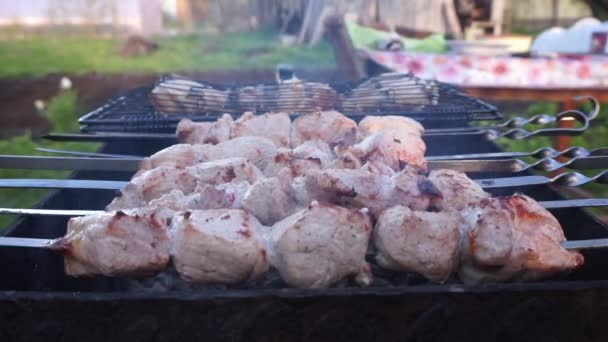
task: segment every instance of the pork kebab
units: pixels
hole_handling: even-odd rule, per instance
[[[367,184],[354,176],[387,177],[362,170],[324,170],[306,176],[303,181],[308,203],[305,207],[294,197],[283,198],[294,202],[293,208],[262,217],[267,222],[263,224],[246,204],[236,209],[229,195],[211,204],[199,197],[190,198],[175,190],[138,208],[121,210],[70,219],[67,236],[61,239],[58,248],[67,251],[66,273],[77,276],[90,274],[119,275],[149,274],[162,271],[171,260],[175,268],[184,279],[200,283],[227,284],[241,283],[260,277],[271,267],[276,268],[286,284],[298,287],[327,287],[346,277],[351,277],[360,285],[373,284],[373,276],[367,259],[369,241],[373,242],[376,262],[379,266],[390,270],[418,273],[432,281],[442,282],[455,273],[466,283],[537,279],[568,272],[581,266],[584,260],[580,253],[565,250],[561,245],[565,238],[558,221],[535,201],[522,195],[499,198],[492,198],[464,175],[450,170],[434,172],[427,180],[447,191],[434,194],[434,211],[427,211],[433,201],[400,200],[401,189],[393,191],[394,200],[378,200],[387,195],[376,189],[374,194],[356,184]],[[255,198],[264,203],[274,200],[271,192],[261,190]],[[237,182],[219,184],[213,193],[221,192]],[[324,181],[322,175],[335,178]],[[395,178],[413,177],[403,174]]]

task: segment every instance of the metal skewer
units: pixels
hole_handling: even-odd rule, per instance
[[[38,216],[68,216],[70,217],[90,215],[105,212],[102,210],[72,210],[50,209],[33,209],[11,208],[0,208],[0,215],[15,215]],[[564,209],[590,207],[604,207],[608,206],[608,198],[599,198],[595,199],[585,199],[565,200],[545,201],[537,202],[546,209]]]
[[[565,162],[561,162],[550,158],[542,159],[530,164],[517,159],[507,159],[493,160],[489,159],[469,160],[434,160],[428,161],[428,169],[450,169],[462,172],[521,172],[532,169],[549,172],[565,168],[580,170],[591,169],[603,169],[608,168],[608,156],[593,156],[589,157],[575,157]],[[73,170],[114,171],[137,171],[143,158],[121,158],[69,157],[0,155],[0,168],[13,169],[40,169]]]
[[[563,173],[553,178],[541,176],[528,176],[482,179],[473,180],[477,183],[484,189],[516,187],[539,185],[552,184],[562,186],[577,187],[589,183],[608,184],[608,169],[591,177],[588,177],[577,172],[569,172]],[[58,189],[86,189],[119,190],[129,183],[125,181],[89,180],[67,179],[0,179],[0,188],[35,188]]]
[[[56,149],[46,148],[35,148],[36,151],[44,152],[48,153],[61,154],[79,156],[86,157],[109,158],[144,158],[141,156],[130,155],[122,154],[114,154],[94,152],[85,152],[69,150]]]
[[[558,151],[550,147],[544,147],[531,152],[507,152],[485,153],[451,155],[433,156],[427,156],[424,158],[428,161],[443,160],[459,160],[474,159],[497,158],[509,158],[532,157],[537,159],[552,158],[556,159],[562,157],[569,158],[597,156],[608,156],[608,148],[599,148],[588,150],[582,147],[573,146],[562,151]]]
[[[46,249],[57,252],[65,251],[66,247],[64,243],[62,243],[62,238],[54,239],[23,238],[21,237],[0,237],[0,247],[38,248],[42,249]],[[608,238],[603,238],[599,239],[579,240],[565,241],[560,245],[568,250],[588,250],[608,248]]]

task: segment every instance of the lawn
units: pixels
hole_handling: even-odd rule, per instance
[[[31,155],[49,155],[35,150],[36,147],[42,147],[93,152],[101,146],[96,143],[67,142],[33,141],[27,134],[7,140],[0,140],[0,154]],[[46,112],[53,124],[54,130],[60,132],[78,131],[77,118],[81,111],[75,91],[66,91],[50,100]],[[0,189],[0,207],[25,208],[30,208],[46,194],[47,190],[37,189]],[[64,178],[69,175],[69,171],[0,169],[0,178]],[[0,214],[0,231],[15,218]]]
[[[264,31],[242,33],[208,34],[168,37],[158,37],[153,40],[159,44],[160,49],[148,56],[122,57],[116,53],[121,41],[113,39],[62,37],[47,36],[21,40],[0,41],[0,77],[9,78],[39,76],[51,73],[70,73],[75,74],[95,71],[99,73],[197,71],[214,70],[272,68],[279,63],[287,63],[319,67],[334,67],[334,57],[330,46],[325,41],[311,48],[298,46],[286,47],[280,45],[274,34]]]

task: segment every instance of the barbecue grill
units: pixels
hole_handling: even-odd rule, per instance
[[[0,248],[0,264],[6,275],[0,278],[0,319],[4,320],[5,328],[0,329],[0,340],[35,339],[137,340],[202,339],[290,341],[300,340],[331,341],[340,340],[457,340],[466,339],[474,341],[497,340],[553,341],[558,340],[603,340],[606,334],[601,317],[608,312],[604,299],[608,297],[608,268],[604,266],[608,256],[606,249],[584,251],[586,265],[570,275],[539,282],[494,284],[470,287],[451,280],[442,285],[433,284],[413,275],[396,276],[388,272],[377,274],[378,282],[367,288],[353,287],[343,283],[328,289],[291,289],[274,280],[231,288],[217,287],[161,289],[147,286],[147,282],[124,278],[71,278],[64,275],[62,257],[45,250]],[[102,209],[115,195],[114,191],[102,190],[62,189],[50,192],[36,207],[46,209]],[[425,138],[428,156],[499,152],[498,147],[478,134],[452,136],[433,135]],[[582,208],[552,210],[562,225],[568,240],[578,240],[608,237],[606,226]],[[50,238],[64,235],[67,220],[66,216],[28,216],[19,218],[6,232],[8,236]],[[111,140],[101,151],[114,154],[148,155],[171,144],[169,139],[130,139],[129,145]],[[562,199],[550,186],[523,186],[517,188],[488,190],[495,196],[521,192],[541,201]],[[72,179],[128,180],[131,172],[80,171],[72,174]],[[444,123],[425,121],[426,128],[466,126],[468,117]],[[473,179],[509,177],[512,173],[472,173]]]
[[[281,84],[235,85],[230,86],[199,82],[200,86],[193,86],[187,91],[188,95],[170,109],[172,114],[159,113],[150,95],[154,87],[142,87],[112,99],[106,104],[82,117],[79,122],[83,131],[90,132],[124,131],[131,132],[156,132],[173,133],[178,122],[186,117],[196,121],[214,121],[226,112],[236,117],[246,111],[262,114],[271,111],[277,111],[281,108],[292,108],[297,116],[302,103],[308,103],[316,93],[312,82],[302,82],[303,91],[292,94],[287,93]],[[369,115],[405,115],[423,122],[451,120],[451,121],[495,120],[502,117],[495,107],[483,101],[466,95],[454,87],[444,83],[424,81],[412,75],[399,74],[386,76],[355,83],[336,83],[330,85],[342,100],[324,98],[321,94],[320,107],[327,109],[336,109],[344,114],[356,119]],[[252,87],[260,98],[257,102],[251,99],[238,99],[243,96],[241,90]],[[225,102],[217,100],[218,95],[214,93],[214,100],[205,99],[205,91],[221,91],[227,93]],[[357,87],[365,83],[370,89],[364,94],[351,98]],[[407,97],[407,89],[419,87],[424,91],[412,98]],[[407,105],[408,101],[422,99],[427,100],[431,104],[422,106]],[[391,83],[396,78],[411,80],[412,85],[396,85]],[[156,87],[163,87],[163,82],[170,78],[164,77],[157,83]],[[162,102],[170,99],[160,96]],[[165,86],[170,90],[175,90],[170,86]]]

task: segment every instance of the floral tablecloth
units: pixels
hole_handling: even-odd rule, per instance
[[[364,50],[363,52],[373,61],[395,71],[410,72],[422,78],[436,80],[461,86],[548,88],[566,87],[567,88],[608,87],[608,58],[595,56],[540,58],[499,57],[442,54],[395,52]]]

